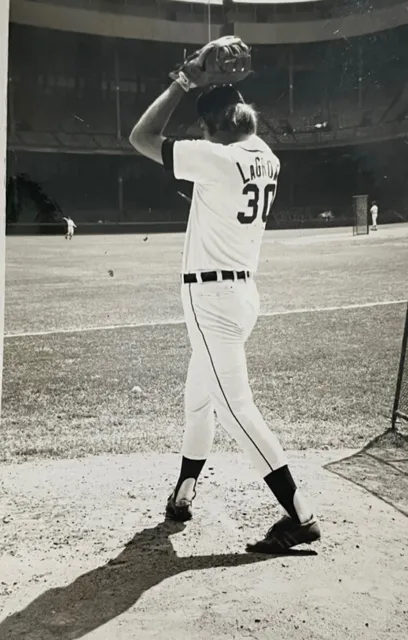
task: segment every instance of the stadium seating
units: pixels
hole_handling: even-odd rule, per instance
[[[132,40],[120,40],[13,25],[10,35],[10,75],[9,130],[10,140],[18,141],[19,148],[45,148],[100,149],[125,152],[130,150],[127,139],[133,124],[147,106],[168,83],[167,71],[181,58],[183,49],[180,45]],[[243,93],[255,103],[260,112],[259,131],[274,145],[291,148],[353,141],[359,136],[375,138],[375,127],[381,123],[386,114],[398,113],[399,122],[404,118],[402,101],[392,110],[388,110],[405,85],[404,70],[408,64],[406,44],[408,28],[347,43],[332,43],[296,46],[290,53],[286,48],[266,46],[252,48],[256,75],[242,84]],[[172,119],[167,131],[175,135],[197,134],[193,98],[183,102]],[[289,97],[289,72],[291,64],[293,79],[293,95]],[[359,80],[358,63],[361,58],[363,74]],[[150,5],[145,2],[137,4],[139,10]],[[87,0],[86,6],[91,6],[93,0]]]

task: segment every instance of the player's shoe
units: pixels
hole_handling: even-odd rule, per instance
[[[169,497],[167,502],[166,509],[166,517],[169,519],[180,522],[185,522],[191,520],[193,516],[192,507],[192,500],[185,498],[181,498],[178,500],[176,500],[175,491]],[[195,491],[194,496],[195,498]]]
[[[317,521],[313,516],[308,522],[301,524],[296,522],[288,516],[284,516],[270,528],[264,539],[252,544],[247,544],[246,550],[251,552],[276,554],[285,553],[290,549],[300,544],[310,544],[319,540],[321,536],[320,528]]]

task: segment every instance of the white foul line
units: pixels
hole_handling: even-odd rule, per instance
[[[39,332],[32,332],[9,334],[4,335],[4,339],[53,335],[99,331],[107,331],[131,328],[138,328],[152,326],[156,326],[179,325],[184,324],[184,320],[171,320],[164,322],[160,321],[117,325],[112,325],[92,327],[65,329],[58,329]],[[347,305],[316,308],[295,309],[282,311],[261,313],[258,317],[270,317],[311,313],[317,313],[367,308],[393,305],[406,304],[408,300],[392,300],[390,301],[381,301]]]

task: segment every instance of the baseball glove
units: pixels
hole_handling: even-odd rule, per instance
[[[237,36],[223,36],[209,43],[186,58],[174,71],[169,74],[171,79],[178,81],[186,91],[192,88],[213,85],[233,84],[244,80],[251,72],[251,49]]]

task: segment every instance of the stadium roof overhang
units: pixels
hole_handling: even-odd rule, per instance
[[[235,4],[266,4],[270,5],[277,4],[285,5],[292,4],[296,3],[296,4],[309,2],[321,2],[325,0],[231,0]],[[201,4],[222,5],[225,0],[176,0],[179,2],[194,3]]]
[[[191,15],[191,20],[186,14],[169,19],[167,14],[142,16],[120,12],[113,13],[84,9],[81,0],[72,0],[75,6],[70,5],[70,0],[13,0],[10,9],[10,22],[37,27],[112,37],[199,45],[208,40],[210,19],[198,20]],[[322,42],[334,40],[343,40],[393,29],[408,24],[408,0],[379,0],[378,5],[384,7],[357,14],[348,14],[325,18],[311,15],[305,20],[299,19],[287,21],[283,15],[279,20],[256,21],[246,18],[237,20],[233,14],[229,19],[229,33],[233,30],[250,45],[274,45]],[[214,16],[215,12],[208,12],[211,17],[211,39],[221,36],[225,25],[219,16]],[[326,6],[325,0],[304,0],[304,7],[316,5]],[[259,2],[233,0],[236,6],[258,6]],[[208,0],[213,6],[220,5],[223,0]],[[194,0],[179,0],[179,2],[191,5]],[[273,7],[284,6],[284,2],[274,2]],[[295,6],[292,2],[285,1],[288,7]],[[200,0],[203,7],[209,3],[204,0]],[[336,0],[328,0],[328,5]],[[377,1],[372,0],[373,4],[377,5]],[[95,0],[97,7],[99,2]]]

